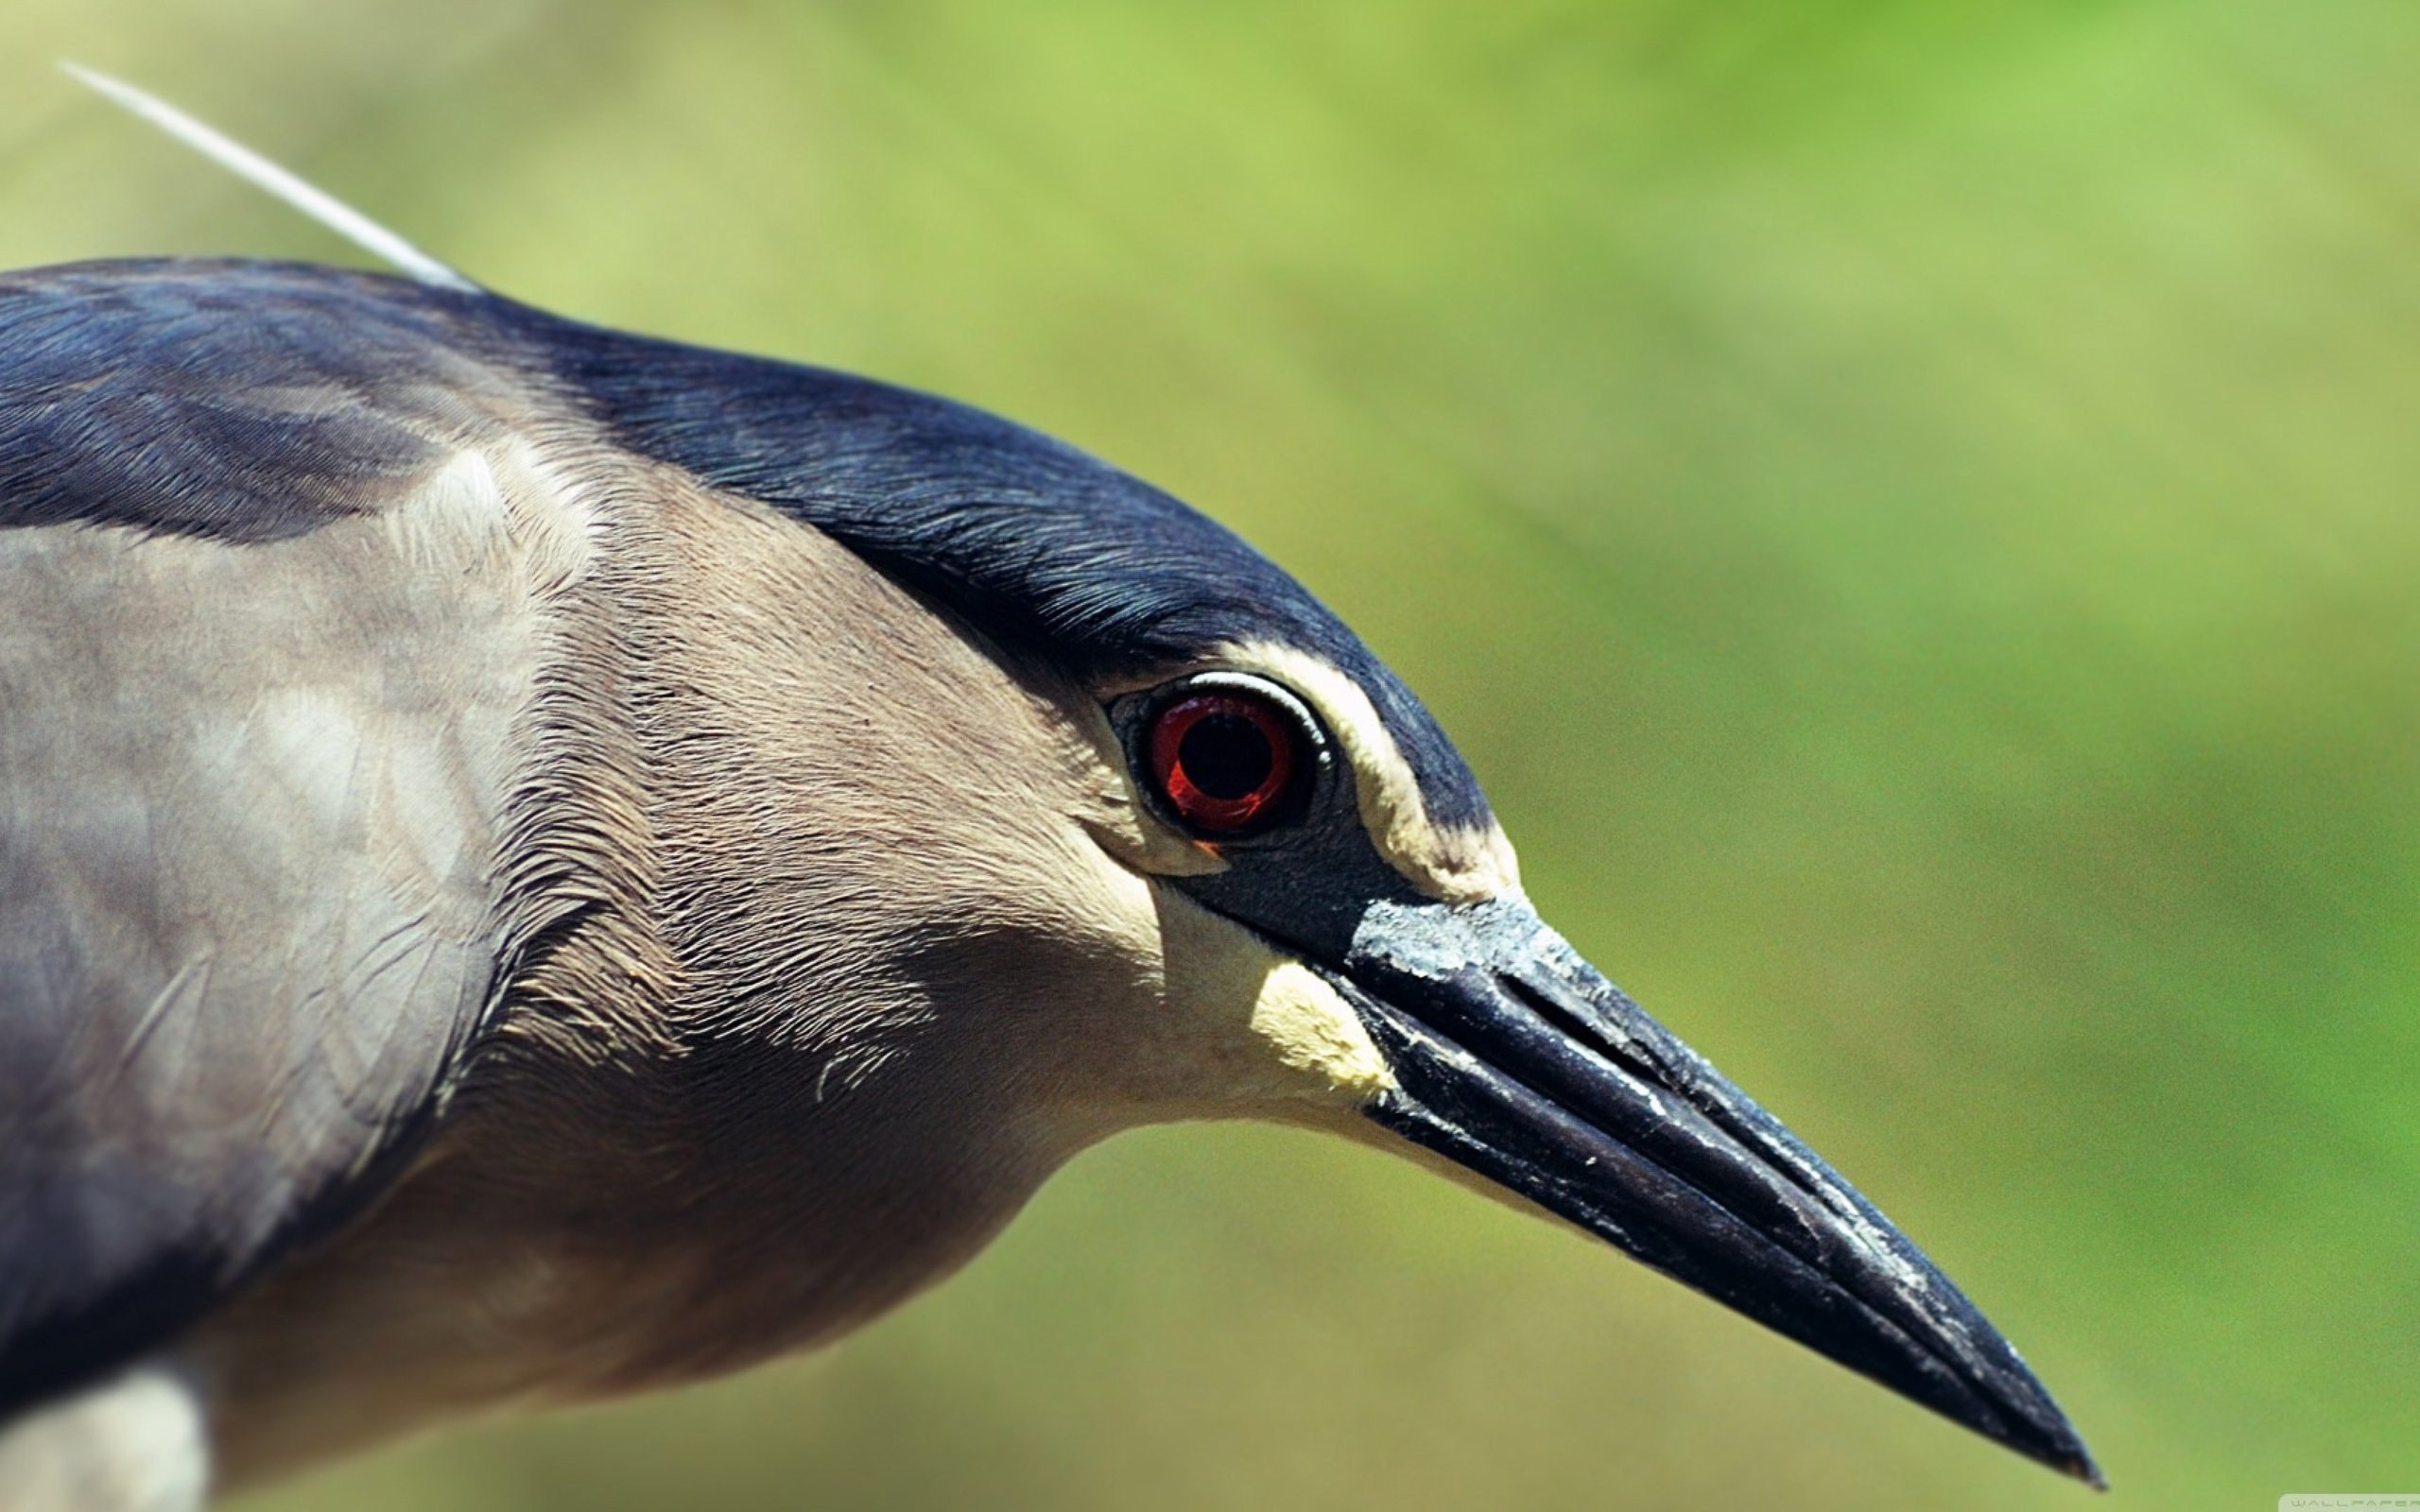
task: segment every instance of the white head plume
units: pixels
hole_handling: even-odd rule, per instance
[[[58,65],[65,73],[405,274],[427,285],[476,293],[478,285],[388,229],[284,168],[155,96],[124,82],[64,60]]]

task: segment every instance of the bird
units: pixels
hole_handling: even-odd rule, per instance
[[[450,1420],[662,1390],[827,1344],[938,1282],[977,1254],[1068,1159],[1128,1128],[1180,1120],[1257,1118],[1382,1147],[1590,1236],[1993,1441],[2098,1486],[2079,1434],[2005,1338],[1868,1199],[1586,961],[1536,910],[1480,784],[1429,711],[1350,628],[1288,574],[1207,515],[1089,454],[962,404],[836,371],[585,325],[491,291],[390,237],[394,273],[241,259],[111,260],[0,275],[0,1506],[169,1512]],[[227,162],[242,153],[156,100],[100,81]]]

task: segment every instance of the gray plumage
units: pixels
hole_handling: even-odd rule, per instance
[[[417,492],[313,532],[263,541],[57,523],[0,528],[0,1355],[12,1399],[55,1357],[70,1369],[142,1319],[153,1326],[249,1274],[263,1256],[343,1206],[346,1184],[381,1170],[397,1140],[434,1115],[448,1079],[494,1002],[508,929],[499,863],[511,788],[510,739],[536,689],[539,624],[533,593],[476,472],[431,460]],[[131,482],[99,479],[86,458],[61,457],[61,472],[98,520],[130,506]],[[177,419],[153,413],[150,446],[169,451]]]

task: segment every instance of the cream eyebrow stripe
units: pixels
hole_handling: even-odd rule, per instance
[[[1440,827],[1430,820],[1414,774],[1365,693],[1338,668],[1294,648],[1270,643],[1245,643],[1227,647],[1217,659],[1219,664],[1261,673],[1289,688],[1313,706],[1342,748],[1355,772],[1357,799],[1362,821],[1381,857],[1424,894],[1446,902],[1474,902],[1519,891],[1517,861],[1501,827]]]

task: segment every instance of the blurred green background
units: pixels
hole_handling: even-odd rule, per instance
[[[1648,0],[630,4],[533,0],[130,4],[13,0],[0,26],[0,262],[208,251],[352,260],[349,251],[50,72],[69,57],[154,87],[315,177],[498,289],[582,318],[869,371],[994,406],[1111,456],[1230,521],[1331,600],[1441,713],[1522,845],[1532,895],[1582,947],[1857,1179],[1982,1301],[2061,1394],[2112,1473],[2117,1506],[2259,1508],[2289,1490],[2420,1490],[2420,9],[2408,2],[1691,5]],[[680,1396],[451,1435],[337,1469],[247,1503],[253,1512],[402,1508],[2083,1507],[2089,1497],[1604,1252],[1374,1156],[1277,1131],[1205,1126],[1132,1135],[1079,1162],[962,1278],[828,1355]]]

